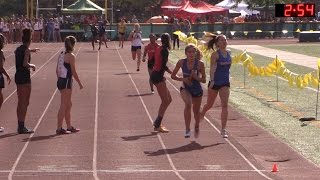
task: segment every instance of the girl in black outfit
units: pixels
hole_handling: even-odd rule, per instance
[[[35,52],[39,50],[38,48],[34,49],[29,49],[31,43],[32,35],[32,30],[30,29],[23,29],[22,34],[22,45],[18,47],[15,51],[16,70],[15,77],[15,82],[17,86],[18,103],[17,108],[18,125],[18,129],[17,130],[19,134],[24,134],[31,133],[35,132],[29,129],[25,127],[25,119],[30,98],[31,92],[31,86],[30,67],[34,72],[36,68],[36,66],[35,65],[30,63],[31,57],[30,52]]]
[[[164,74],[166,70],[170,74],[172,73],[170,69],[167,66],[169,51],[171,49],[170,40],[170,35],[167,33],[165,33],[161,35],[161,41],[162,45],[158,48],[156,49],[155,56],[155,63],[151,74],[150,79],[152,82],[156,87],[158,92],[161,99],[161,104],[158,111],[158,115],[153,125],[154,125],[154,130],[158,132],[165,133],[170,131],[164,127],[161,125],[162,121],[164,115],[166,110],[170,104],[172,100],[170,93],[166,85]]]
[[[98,28],[94,25],[96,24],[92,24],[90,25],[92,34],[92,40],[91,38],[93,50],[94,52],[95,48],[94,44],[97,40],[98,34]]]
[[[10,77],[6,71],[3,66],[5,59],[2,49],[4,48],[5,39],[3,35],[0,32],[0,110],[3,102],[3,98],[2,89],[3,88],[5,87],[4,76],[5,75],[7,79],[9,85],[11,81]],[[2,127],[0,127],[0,132],[3,132],[4,130],[4,128]]]
[[[71,100],[72,90],[72,85],[73,77],[79,85],[80,89],[84,88],[83,87],[76,70],[75,61],[76,61],[75,56],[73,53],[74,47],[76,42],[76,38],[72,36],[65,37],[65,51],[60,54],[56,70],[56,73],[58,78],[57,83],[57,87],[61,94],[61,102],[58,114],[58,120],[57,125],[56,134],[66,134],[75,133],[81,130],[76,128],[71,125],[71,110],[72,104]],[[66,130],[62,128],[63,120],[66,119],[67,128]]]
[[[103,21],[105,22],[101,22],[99,25],[99,46],[98,50],[100,50],[102,42],[102,40],[105,44],[106,48],[108,48],[106,36],[106,25],[107,21]]]

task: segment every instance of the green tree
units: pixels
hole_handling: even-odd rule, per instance
[[[11,1],[5,0],[0,0],[0,10],[1,8],[0,15],[1,17],[8,16],[10,16],[14,14],[18,14],[23,15],[21,14],[26,14],[26,5],[25,0],[9,0]]]

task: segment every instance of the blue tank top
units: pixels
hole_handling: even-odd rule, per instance
[[[231,57],[228,51],[226,56],[225,58],[219,49],[218,51],[219,59],[217,61],[217,65],[216,70],[214,74],[214,84],[217,85],[225,85],[229,83],[230,83],[229,77],[230,75],[231,59]]]
[[[183,76],[184,78],[189,77],[190,77],[190,76],[192,72],[192,70],[196,70],[197,76],[199,73],[198,67],[199,61],[197,60],[195,60],[193,67],[191,70],[189,68],[188,70],[187,59],[183,59],[183,64],[182,68]],[[191,89],[193,90],[197,89],[198,90],[202,89],[202,87],[199,81],[195,80],[192,80],[192,84],[193,85],[189,86],[188,85],[184,83],[184,85],[187,89]]]

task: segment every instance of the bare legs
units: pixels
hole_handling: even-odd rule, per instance
[[[161,103],[158,111],[158,115],[155,121],[154,120],[154,124],[155,130],[156,130],[160,132],[168,132],[168,131],[165,127],[161,126],[162,119],[164,115],[166,110],[170,104],[172,100],[170,93],[166,85],[165,81],[155,84],[156,87],[158,92],[161,99]]]
[[[17,117],[19,122],[24,122],[25,120],[26,115],[31,93],[31,84],[24,84],[22,85],[17,85],[18,104],[17,109]]]
[[[152,82],[150,78],[149,80],[150,88],[152,93],[154,93],[153,83]],[[151,77],[152,69],[148,68],[149,77],[150,75]]]
[[[208,110],[212,107],[218,94],[221,100],[221,127],[222,131],[220,132],[224,133],[226,128],[228,115],[228,103],[230,92],[230,88],[226,86],[223,87],[217,91],[218,90],[208,89],[208,95],[206,104],[204,105],[202,110],[201,113],[201,118],[203,118]],[[228,136],[223,136],[226,137]]]
[[[25,120],[28,107],[31,93],[31,84],[23,84],[21,85],[17,85],[17,89],[18,101],[17,109],[18,127],[18,133],[21,134],[27,134],[35,132],[31,130],[30,130],[25,127]]]
[[[185,122],[186,132],[185,138],[186,137],[190,137],[190,134],[186,134],[189,132],[190,132],[191,116],[191,109],[192,107],[193,111],[195,122],[195,137],[198,137],[199,133],[200,112],[200,108],[202,99],[202,97],[192,97],[190,93],[187,91],[183,89],[180,93],[183,100],[185,104],[184,113]]]
[[[136,51],[131,51],[132,53],[132,59],[135,60],[137,56],[137,71],[141,70],[140,69],[141,59],[141,49],[136,49]]]
[[[57,129],[61,129],[63,124],[63,121],[65,118],[67,126],[68,129],[72,128],[71,123],[71,110],[72,104],[71,100],[72,90],[70,89],[62,89],[64,90],[60,90],[61,94],[61,102],[59,110],[58,115]]]

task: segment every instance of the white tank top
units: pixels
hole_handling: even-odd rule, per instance
[[[142,46],[142,37],[141,32],[137,32],[139,33],[133,33],[132,44],[132,46]]]
[[[59,56],[57,64],[57,70],[58,74],[57,72],[58,77],[66,78],[67,77],[67,73],[68,71],[66,67],[64,65],[64,58],[65,52],[61,52],[61,54]]]

